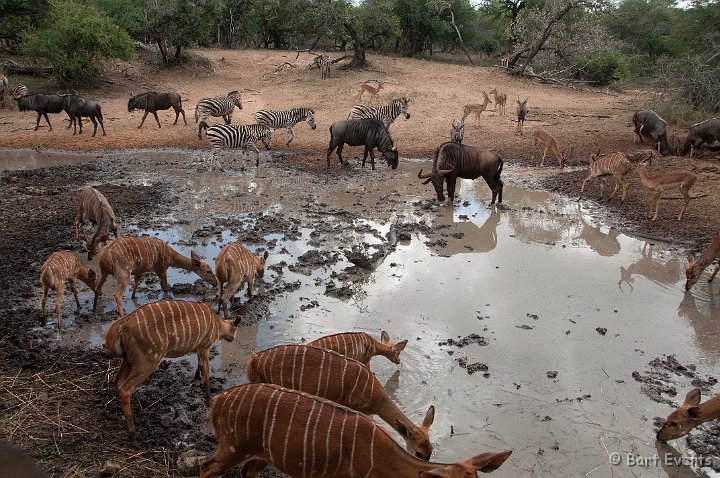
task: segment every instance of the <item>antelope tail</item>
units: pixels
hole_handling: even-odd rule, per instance
[[[246,367],[246,374],[249,382],[252,383],[258,383],[260,379],[259,379],[257,371],[255,362],[251,359]]]
[[[121,326],[122,319],[118,319],[112,323],[107,333],[105,340],[105,347],[114,357],[125,357],[125,351],[122,344],[122,324]]]

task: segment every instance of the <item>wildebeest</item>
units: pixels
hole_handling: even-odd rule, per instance
[[[88,117],[92,122],[94,127],[93,138],[96,134],[98,121],[105,136],[106,134],[104,127],[102,112],[100,104],[95,101],[87,100],[74,93],[73,94],[59,95],[63,98],[64,104],[64,108],[70,119],[69,129],[72,125],[74,128],[73,136],[77,133],[77,128],[78,124],[82,135],[82,124],[81,117]]]
[[[375,170],[375,160],[373,149],[377,148],[392,169],[396,169],[398,165],[398,152],[388,130],[381,120],[374,119],[353,119],[338,121],[332,124],[330,128],[330,141],[327,152],[327,168],[330,168],[330,157],[333,150],[337,149],[337,154],[341,164],[344,163],[341,153],[345,144],[352,146],[364,145],[365,147],[362,165],[364,167],[368,154],[370,154],[372,169]]]
[[[713,143],[716,141],[720,141],[720,118],[712,118],[691,126],[683,146],[682,152],[683,156],[690,152],[690,157],[692,158],[694,150],[698,150],[704,143]]]
[[[18,107],[19,111],[33,110],[37,112],[37,118],[36,125],[34,129],[36,132],[39,127],[40,116],[44,116],[51,132],[52,128],[47,113],[61,113],[64,109],[64,100],[60,95],[54,94],[33,94],[14,98],[18,103]]]
[[[502,203],[502,192],[504,184],[500,178],[504,162],[499,155],[491,151],[472,146],[467,146],[452,142],[447,142],[440,145],[434,153],[433,172],[423,175],[422,168],[418,174],[418,179],[426,179],[422,184],[433,183],[439,201],[444,201],[443,182],[447,181],[447,192],[451,204],[454,199],[456,182],[457,178],[474,180],[482,175],[492,192],[491,204],[494,204],[497,198],[498,203]]]
[[[136,109],[143,109],[145,112],[138,128],[142,127],[146,118],[149,113],[153,113],[159,128],[161,127],[157,113],[158,110],[167,110],[172,107],[176,113],[176,117],[173,125],[177,124],[181,112],[186,126],[187,124],[184,110],[182,107],[182,101],[180,95],[174,92],[160,93],[153,91],[149,91],[131,97],[128,102],[128,113]]]
[[[669,146],[667,135],[667,123],[661,117],[651,110],[644,110],[635,112],[632,119],[634,127],[634,131],[637,138],[642,142],[645,136],[651,138],[657,151],[664,156],[670,155],[674,153]]]

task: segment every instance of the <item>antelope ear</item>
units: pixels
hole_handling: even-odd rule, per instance
[[[432,404],[428,410],[422,424],[423,427],[428,428],[432,425],[434,421],[435,412],[435,408]]]
[[[263,254],[263,260],[266,260],[268,258],[269,254],[270,253],[266,250]]]
[[[198,266],[201,264],[202,259],[195,251],[191,251],[191,260],[193,263],[193,265]]]
[[[404,350],[408,342],[408,340],[404,340],[394,345],[393,346],[393,350],[397,352],[400,352]]]
[[[701,399],[701,392],[699,388],[696,388],[687,393],[683,405],[688,405],[693,407],[697,407],[700,403]]]
[[[476,467],[478,471],[485,473],[489,473],[499,468],[509,457],[513,451],[507,450],[499,453],[486,453],[477,456],[470,459],[471,464]]]
[[[242,317],[239,313],[234,320],[233,323],[234,328],[235,327],[237,327],[241,324],[242,318]]]
[[[412,436],[412,432],[411,431],[402,420],[396,420],[396,429],[401,436],[408,438]]]
[[[90,268],[89,270],[88,268],[88,277],[91,279],[89,280],[94,280],[97,276],[96,272],[94,270]]]
[[[381,334],[381,342],[384,343],[390,343],[390,339],[389,335],[386,331],[382,331]]]
[[[688,414],[691,418],[696,418],[694,419],[700,418],[701,414],[701,411],[699,407],[695,406],[696,407],[692,407],[687,410]]]

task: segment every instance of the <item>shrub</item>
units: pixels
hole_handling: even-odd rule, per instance
[[[105,60],[112,58],[130,59],[133,52],[133,43],[125,32],[91,5],[81,5],[69,0],[52,0],[50,14],[39,30],[25,35],[23,46],[25,53],[34,60],[51,65],[55,76],[61,83],[77,85],[97,82],[101,77]]]
[[[590,82],[598,86],[606,86],[619,80],[625,69],[625,64],[621,55],[615,52],[607,51],[605,52],[599,52],[579,58],[575,66],[576,76],[580,79]]]

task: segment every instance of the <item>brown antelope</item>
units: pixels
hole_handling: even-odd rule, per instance
[[[374,87],[367,82],[360,84],[360,92],[358,97],[358,101],[361,101],[363,93],[370,93],[370,104],[373,98],[378,98],[379,91],[384,87],[383,82],[375,80],[377,82],[377,86]]]
[[[642,182],[645,186],[653,191],[651,201],[655,200],[656,204],[654,216],[652,218],[653,221],[657,219],[662,193],[667,190],[679,189],[684,199],[684,203],[678,216],[677,219],[681,220],[690,200],[689,191],[697,179],[697,175],[691,171],[685,170],[677,170],[651,176],[647,172],[647,165],[651,160],[642,162],[638,164],[638,173]]]
[[[215,398],[210,414],[218,443],[217,452],[200,466],[200,478],[211,478],[239,465],[243,478],[255,478],[268,464],[272,464],[283,472],[298,478],[362,478],[392,477],[397,478],[477,478],[477,471],[488,473],[500,467],[512,452],[485,453],[455,464],[434,463],[419,459],[406,452],[385,429],[363,414],[322,398],[271,384],[247,384],[226,389]]]
[[[81,307],[78,295],[76,284],[78,278],[94,291],[98,282],[98,278],[94,270],[84,267],[76,257],[70,251],[60,251],[51,254],[41,267],[40,281],[42,286],[42,309],[41,313],[42,323],[45,324],[46,318],[46,306],[49,289],[55,290],[56,294],[56,299],[55,308],[57,325],[58,329],[62,329],[61,313],[62,299],[65,281],[69,282],[78,310]]]
[[[377,415],[398,432],[405,440],[408,453],[428,461],[432,453],[432,445],[429,438],[429,429],[434,419],[434,407],[430,406],[421,425],[416,427],[395,404],[369,369],[360,362],[330,350],[307,345],[284,345],[253,354],[246,369],[249,383],[271,383],[319,396],[369,415]]]
[[[718,233],[713,240],[709,247],[697,261],[692,254],[688,254],[688,266],[686,269],[686,282],[685,289],[690,290],[699,279],[704,269],[720,256],[720,233]],[[708,282],[712,282],[720,269],[720,260],[708,279]]]
[[[78,197],[78,205],[75,219],[76,237],[79,241],[81,238],[81,229],[83,218],[89,219],[95,227],[94,234],[84,237],[85,242],[88,253],[88,260],[92,260],[98,250],[99,243],[104,247],[107,242],[109,233],[112,232],[116,238],[119,237],[114,213],[112,208],[104,195],[95,189],[89,186],[85,186],[80,189]]]
[[[505,56],[501,56],[500,59],[501,67],[505,68],[509,67],[508,66],[509,59],[507,55],[503,55]]]
[[[507,94],[503,93],[498,93],[497,89],[493,88],[489,93],[494,95],[494,101],[496,109],[500,115],[504,115],[506,110],[505,110],[507,98]]]
[[[661,428],[656,435],[657,440],[661,441],[665,441],[679,438],[687,434],[694,428],[703,423],[720,418],[720,396],[716,396],[700,404],[701,397],[701,393],[700,389],[696,388],[687,393],[682,405],[669,414]]]
[[[517,117],[516,130],[516,134],[519,132],[522,136],[523,132],[523,128],[525,119],[528,112],[527,101],[528,103],[529,98],[521,102],[518,97],[517,101],[516,112]]]
[[[620,201],[624,201],[629,187],[629,181],[626,177],[632,168],[632,164],[626,155],[620,152],[616,152],[605,155],[593,154],[590,157],[590,173],[583,181],[581,186],[580,199],[582,197],[586,184],[593,179],[601,177],[600,194],[601,201],[603,196],[605,176],[613,175],[616,183],[615,188],[608,199],[610,202],[622,184],[623,189]]]
[[[105,338],[105,347],[113,356],[122,358],[121,364],[114,381],[131,440],[135,441],[136,431],[131,404],[131,395],[153,372],[164,357],[178,357],[195,352],[198,358],[196,378],[201,375],[208,405],[211,399],[209,385],[209,356],[210,350],[219,338],[232,343],[241,318],[231,321],[222,321],[209,304],[193,302],[171,300],[145,304],[123,317],[112,322]]]
[[[223,248],[215,260],[215,277],[219,288],[218,305],[218,314],[222,305],[225,320],[229,317],[227,305],[229,299],[247,282],[247,288],[248,298],[252,298],[252,290],[256,274],[263,278],[266,261],[269,254],[266,250],[263,255],[256,256],[238,243],[230,243]]]
[[[400,364],[400,352],[404,350],[408,342],[404,340],[395,344],[391,342],[389,334],[382,330],[380,342],[378,341],[365,332],[348,332],[335,334],[322,337],[311,342],[308,345],[319,347],[334,351],[353,359],[357,360],[369,367],[371,358],[380,355],[385,357],[392,362],[396,364]]]
[[[564,152],[561,152],[558,146],[555,138],[543,129],[534,130],[533,137],[534,135],[534,147],[537,147],[538,143],[544,146],[544,152],[540,165],[542,168],[549,148],[559,161],[560,169],[564,169],[565,161]]]
[[[215,285],[217,281],[210,267],[196,252],[191,251],[191,259],[178,253],[159,238],[133,237],[120,237],[112,242],[109,246],[101,251],[98,257],[98,261],[100,268],[100,279],[95,290],[93,311],[97,312],[98,298],[102,293],[102,287],[108,276],[113,275],[116,279],[115,298],[120,316],[124,315],[122,300],[129,283],[130,275],[134,275],[134,286],[131,297],[135,298],[138,285],[142,274],[146,272],[154,272],[158,275],[163,292],[167,295],[170,291],[167,279],[167,270],[171,267],[181,268],[195,273],[208,283]]]
[[[464,125],[466,117],[474,113],[477,121],[479,124],[481,113],[486,110],[487,106],[491,101],[486,93],[484,91],[482,92],[484,100],[482,104],[468,104],[464,105],[464,112],[461,121]]]

